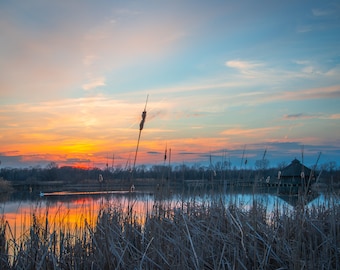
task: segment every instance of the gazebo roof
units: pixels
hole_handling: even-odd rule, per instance
[[[285,177],[300,176],[301,176],[301,172],[304,172],[305,176],[309,176],[312,170],[302,164],[300,161],[295,158],[291,163],[291,164],[284,168],[281,173],[281,176]]]

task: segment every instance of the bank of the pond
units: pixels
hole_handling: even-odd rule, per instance
[[[133,182],[124,180],[109,181],[99,182],[96,180],[87,179],[80,182],[64,181],[36,181],[32,182],[20,181],[14,181],[10,183],[14,191],[29,192],[37,193],[38,192],[58,192],[63,191],[84,192],[88,191],[89,192],[111,190],[130,190],[132,185],[136,185],[141,190],[149,190],[157,186],[157,182],[153,179],[141,180],[137,180]]]
[[[147,178],[138,178],[133,180],[123,179],[110,179],[99,182],[98,180],[90,179],[86,179],[80,182],[66,181],[0,181],[0,186],[7,187],[14,191],[31,192],[48,192],[71,191],[75,192],[110,191],[114,190],[119,191],[126,190],[130,190],[132,186],[136,189],[141,191],[152,190],[164,192],[170,192],[187,190],[192,191],[198,190],[202,191],[206,191],[210,190],[227,192],[235,190],[247,190],[252,189],[256,192],[259,190],[273,193],[296,194],[306,191],[304,187],[295,183],[287,183],[275,181],[256,181],[250,179],[246,181],[238,179],[220,180],[216,180],[211,181],[205,180],[195,180],[169,181],[159,179]],[[340,184],[331,184],[317,183],[310,186],[307,191],[311,190],[317,191],[319,190],[330,191],[335,191],[340,189]]]

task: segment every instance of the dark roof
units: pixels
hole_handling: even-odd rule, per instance
[[[281,176],[285,177],[300,176],[303,171],[305,175],[305,177],[310,175],[311,171],[312,170],[308,168],[302,164],[299,160],[295,159],[291,162],[291,164],[284,168],[281,173]]]

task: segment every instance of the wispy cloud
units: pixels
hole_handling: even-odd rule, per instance
[[[87,83],[85,84],[83,84],[82,88],[85,90],[90,90],[101,86],[105,86],[106,85],[105,80],[105,78],[103,77],[97,77],[99,78],[95,78],[91,80]]]
[[[328,119],[340,119],[340,114],[332,114],[328,116]]]
[[[261,66],[263,66],[263,64],[255,62],[244,61],[238,60],[230,60],[230,61],[225,62],[226,66],[230,67],[235,68],[242,71],[252,69]]]
[[[286,120],[298,120],[303,119],[325,119],[336,120],[340,119],[340,114],[327,114],[323,113],[315,114],[297,113],[295,114],[287,114],[283,116],[283,119]]]
[[[233,128],[225,130],[220,133],[221,135],[237,137],[256,138],[262,138],[267,135],[274,131],[276,131],[280,129],[280,127],[276,126],[272,126],[274,127],[253,128]]]
[[[284,92],[281,98],[284,100],[297,100],[318,99],[325,99],[340,98],[340,85],[336,85],[332,86],[319,88],[314,88],[306,89],[299,91],[288,91]]]
[[[270,87],[274,87],[280,85],[285,84],[289,81],[300,79],[317,79],[329,77],[333,75],[336,76],[337,70],[329,74],[330,70],[329,65],[326,69],[327,64],[323,66],[315,61],[300,59],[293,61],[297,66],[297,68],[287,67],[278,62],[253,61],[241,60],[231,60],[226,62],[224,65],[237,71],[236,75],[228,73],[228,80],[239,81],[252,79],[251,84],[254,85],[266,85]],[[335,66],[331,68],[337,67]]]
[[[309,119],[319,119],[321,115],[314,115],[301,113],[297,113],[295,114],[291,114],[285,115],[284,114],[283,119],[288,120],[292,120]]]
[[[293,62],[300,66],[301,66],[300,74],[297,76],[302,76],[306,75],[308,77],[309,75],[318,76],[328,76],[327,72],[328,73],[329,71],[324,67],[322,68],[320,64],[321,63],[316,63],[315,61],[307,60],[297,60]]]
[[[340,73],[340,65],[336,65],[338,66],[333,67],[326,72],[325,75],[328,77],[338,78],[338,77]]]
[[[253,76],[256,74],[256,69],[260,67],[263,67],[264,65],[263,63],[250,61],[236,60],[230,60],[225,63],[225,65],[228,67],[233,68],[237,70],[244,75]]]
[[[296,32],[299,33],[304,33],[311,32],[313,30],[313,26],[311,25],[301,25],[297,27]]]
[[[85,55],[83,58],[83,64],[87,67],[92,66],[95,61],[98,57],[96,55],[92,54],[93,55]]]
[[[336,85],[332,86],[323,87],[315,88],[300,89],[288,90],[283,89],[271,92],[259,92],[250,99],[242,103],[249,105],[257,105],[276,102],[295,101],[299,100],[303,100],[308,101],[306,100],[327,99],[335,99],[340,98],[340,85]]]
[[[323,9],[314,8],[313,10],[312,8],[312,14],[317,17],[329,15],[333,13],[334,12],[333,10]]]
[[[309,65],[310,63],[310,61],[308,60],[297,60],[293,61],[293,62],[299,65]]]

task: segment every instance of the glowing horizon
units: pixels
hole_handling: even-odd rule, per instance
[[[151,0],[141,3],[130,1],[121,2],[101,0],[97,2],[70,2],[44,3],[40,0],[34,0],[27,4],[13,1],[0,4],[0,32],[2,39],[0,46],[1,69],[0,80],[0,168],[11,167],[45,166],[51,162],[64,165],[106,168],[115,155],[115,166],[123,166],[134,159],[141,117],[147,95],[149,95],[146,121],[142,134],[136,165],[162,164],[165,146],[172,149],[171,161],[175,164],[188,163],[209,163],[209,156],[213,156],[214,162],[226,154],[234,166],[239,165],[244,148],[250,164],[261,158],[265,149],[271,166],[300,157],[303,146],[306,165],[313,165],[320,151],[322,154],[320,163],[335,161],[340,165],[340,110],[338,105],[340,100],[339,19],[340,6],[332,1],[300,3],[295,2],[273,3],[266,1],[236,3],[232,1],[217,3],[186,1],[155,2]]]

